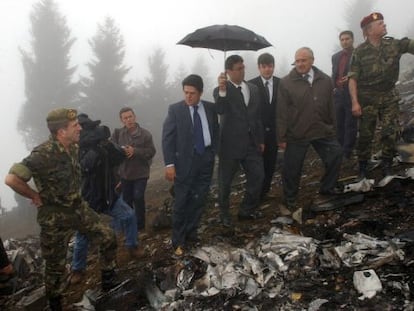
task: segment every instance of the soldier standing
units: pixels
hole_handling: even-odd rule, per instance
[[[384,175],[392,175],[391,165],[395,149],[399,112],[398,104],[400,97],[395,87],[399,74],[399,61],[402,54],[407,53],[414,54],[414,41],[407,38],[399,39],[384,37],[387,33],[386,27],[382,13],[373,13],[363,18],[360,25],[366,41],[355,49],[351,61],[351,67],[349,73],[349,87],[352,103],[352,112],[355,117],[360,117],[359,132],[359,139],[356,147],[359,163],[359,178],[365,178],[367,171],[367,163],[371,156],[372,143],[376,127],[377,119],[381,122],[380,144],[382,148],[382,160]]]
[[[90,208],[86,202],[82,199],[80,191],[80,168],[78,160],[78,144],[81,127],[78,122],[76,110],[60,108],[50,111],[47,117],[47,125],[51,134],[47,141],[34,148],[29,156],[12,166],[5,180],[6,184],[18,193],[30,199],[38,209],[37,220],[41,228],[40,238],[42,255],[45,260],[45,280],[46,294],[51,310],[62,310],[62,284],[64,279],[66,254],[69,240],[76,230],[83,233],[89,238],[99,241],[100,247],[100,262],[102,270],[102,290],[108,290],[114,286],[116,249],[116,240],[114,232],[110,227],[102,223],[98,214]],[[27,182],[33,177],[37,190],[33,189]]]

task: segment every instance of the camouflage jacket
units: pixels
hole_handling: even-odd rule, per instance
[[[364,91],[383,92],[387,92],[393,88],[398,79],[399,73],[399,64],[401,55],[408,52],[409,53],[414,54],[414,41],[407,38],[404,38],[400,40],[389,37],[384,37],[379,47],[375,47],[367,41],[358,46],[354,51],[351,60],[351,67],[348,76],[357,80],[358,86],[358,90]]]
[[[50,137],[49,140],[34,148],[30,155],[20,162],[13,165],[9,172],[16,175],[27,182],[33,177],[34,181],[43,203],[46,206],[77,208],[81,202],[80,183],[81,182],[80,169],[78,158],[78,145],[72,145],[68,154],[64,148],[56,139]]]

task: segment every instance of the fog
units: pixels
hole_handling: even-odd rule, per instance
[[[329,74],[331,70],[331,55],[338,46],[338,32],[347,28],[344,11],[355,1],[323,0],[291,0],[287,1],[271,0],[248,1],[244,0],[175,1],[91,0],[56,0],[60,13],[66,17],[67,25],[76,41],[71,51],[71,64],[78,66],[74,79],[88,74],[85,64],[90,60],[92,55],[88,41],[96,32],[97,23],[102,23],[106,16],[114,18],[124,38],[126,54],[125,64],[132,67],[128,78],[134,81],[144,80],[148,72],[148,58],[154,49],[160,47],[164,49],[171,76],[182,65],[191,68],[192,62],[199,55],[204,56],[210,68],[210,74],[214,77],[223,69],[223,52],[176,45],[186,34],[198,28],[214,24],[236,24],[252,30],[265,37],[274,46],[255,52],[248,52],[255,56],[266,51],[276,56],[276,75],[285,74],[290,67],[295,50],[302,46],[309,46],[314,50],[316,66]],[[2,132],[0,143],[3,150],[0,167],[0,190],[1,206],[11,208],[16,204],[11,190],[5,186],[3,180],[13,162],[20,161],[28,152],[16,128],[17,119],[21,106],[25,99],[24,90],[24,76],[18,47],[30,50],[30,32],[29,15],[36,0],[0,0],[0,25],[2,41],[0,48],[0,77],[2,108],[1,118]],[[412,0],[355,0],[359,1],[372,1],[373,9],[384,13],[389,35],[399,37],[406,35],[407,28],[412,25],[412,14],[414,7]],[[358,20],[371,12],[359,12]]]

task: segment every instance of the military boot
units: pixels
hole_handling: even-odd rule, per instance
[[[120,284],[119,283],[117,280],[116,275],[116,274],[114,269],[110,270],[102,270],[101,273],[101,285],[102,291],[108,291],[113,288]]]
[[[56,296],[58,297],[50,297],[49,300],[49,307],[51,311],[62,311],[62,302],[61,304],[62,297],[60,296]]]
[[[382,161],[382,170],[384,177],[388,176],[392,176],[393,175],[392,166],[393,159],[391,158],[383,158]]]
[[[367,177],[367,169],[368,161],[366,160],[362,160],[360,161],[359,162],[359,169],[358,180],[361,180]]]

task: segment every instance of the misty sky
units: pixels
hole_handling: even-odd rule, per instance
[[[265,37],[274,46],[257,52],[250,52],[255,56],[265,51],[273,54],[276,58],[277,66],[289,69],[296,49],[302,46],[310,46],[315,52],[315,65],[330,75],[331,68],[330,59],[336,44],[338,32],[345,28],[344,14],[345,6],[355,0],[287,0],[283,1],[277,0],[209,0],[205,1],[171,0],[136,1],[132,0],[57,0],[61,14],[66,16],[68,26],[76,40],[71,51],[72,65],[78,65],[78,71],[73,78],[87,74],[85,66],[92,56],[87,40],[95,34],[97,23],[102,23],[106,16],[114,17],[125,39],[126,51],[125,65],[133,67],[128,78],[132,80],[143,80],[147,74],[147,60],[154,48],[160,47],[166,50],[166,60],[172,73],[182,64],[192,66],[192,62],[186,62],[198,55],[203,55],[211,67],[211,75],[217,76],[223,65],[223,52],[211,51],[176,45],[186,34],[198,28],[214,24],[236,24],[250,29]],[[2,134],[0,138],[2,153],[0,168],[0,198],[4,207],[11,207],[15,204],[11,190],[4,185],[4,177],[12,163],[21,160],[27,153],[21,139],[17,133],[16,124],[21,105],[24,100],[24,77],[18,47],[29,49],[30,36],[29,15],[35,0],[0,0],[0,26],[1,32],[0,61],[0,85],[3,111],[0,115],[2,127]],[[414,2],[410,0],[377,0],[374,8],[384,14],[390,36],[401,37],[405,35],[407,27],[411,25]],[[361,12],[361,18],[371,12]]]

